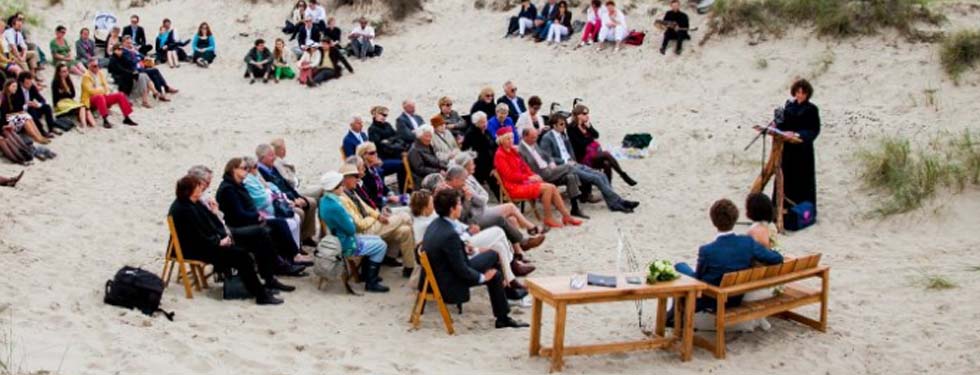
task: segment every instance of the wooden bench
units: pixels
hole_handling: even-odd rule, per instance
[[[715,299],[716,337],[713,342],[695,335],[695,345],[713,352],[718,359],[725,359],[725,326],[772,316],[799,322],[825,333],[827,325],[827,310],[829,287],[829,267],[819,265],[821,254],[817,253],[798,258],[785,260],[780,264],[756,267],[736,272],[725,273],[719,286],[710,286],[703,291],[704,295]],[[784,286],[782,292],[772,297],[760,300],[743,302],[738,306],[725,309],[725,304],[731,298],[753,291],[770,288]],[[790,311],[803,306],[820,303],[819,321]],[[822,282],[818,291],[795,282],[811,278],[820,278]]]
[[[501,204],[506,203],[512,203],[518,206],[523,214],[526,202],[530,202],[531,209],[533,214],[538,221],[543,221],[542,216],[537,209],[537,199],[526,199],[516,200],[512,198],[506,190],[500,177],[496,170],[491,171],[491,175],[496,181],[499,187],[499,195],[498,200]]]

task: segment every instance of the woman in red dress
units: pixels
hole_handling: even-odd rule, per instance
[[[543,181],[541,177],[533,173],[522,159],[513,142],[513,130],[509,127],[503,127],[497,130],[497,140],[498,148],[494,157],[494,165],[502,182],[503,187],[512,199],[518,200],[533,199],[540,199],[543,206],[544,224],[550,227],[557,228],[561,227],[565,224],[576,226],[580,225],[582,221],[571,216],[565,206],[560,193],[555,185]],[[562,216],[560,224],[552,220],[552,206],[555,206]]]

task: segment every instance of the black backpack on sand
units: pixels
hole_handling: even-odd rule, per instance
[[[160,310],[169,320],[173,321],[174,313],[163,310],[159,308],[164,288],[164,283],[157,275],[139,268],[123,266],[116,274],[113,279],[106,281],[104,303],[127,308],[136,308],[148,316]]]

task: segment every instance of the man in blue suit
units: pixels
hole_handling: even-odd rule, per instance
[[[516,124],[521,114],[527,111],[524,99],[517,95],[517,87],[511,81],[507,81],[503,87],[504,91],[504,95],[500,96],[497,101],[498,105],[502,103],[507,105],[509,109],[508,116],[514,124]]]
[[[740,271],[753,267],[753,262],[758,262],[769,265],[781,263],[784,259],[780,254],[764,247],[748,236],[735,234],[732,230],[739,216],[739,212],[734,203],[727,199],[722,199],[714,203],[709,211],[712,222],[718,231],[715,241],[700,247],[698,257],[697,265],[695,270],[685,263],[677,263],[674,268],[679,272],[715,286],[719,286],[725,273]],[[697,311],[713,308],[716,303],[712,298],[700,298],[697,304]],[[741,303],[742,296],[736,296],[729,299],[725,306],[736,306]]]
[[[343,139],[342,146],[345,157],[349,157],[355,155],[356,149],[360,144],[370,141],[368,134],[363,128],[363,118],[358,115],[353,116],[349,125],[349,130]]]
[[[557,0],[548,0],[548,1],[542,8],[542,9],[534,23],[537,28],[536,31],[536,40],[539,42],[546,39],[547,33],[554,18],[558,11]]]
[[[415,130],[425,124],[424,119],[416,113],[415,102],[411,100],[406,100],[402,102],[403,113],[396,119],[396,126],[399,137],[403,139],[409,146],[415,142]]]

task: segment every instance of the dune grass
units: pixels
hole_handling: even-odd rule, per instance
[[[909,212],[920,207],[943,187],[960,191],[968,185],[980,185],[980,144],[975,141],[972,133],[965,132],[959,136],[946,136],[933,142],[926,148],[914,152],[909,141],[901,138],[888,138],[881,140],[869,149],[865,149],[858,152],[861,168],[860,176],[864,186],[885,196],[874,210],[875,215],[886,216]]]
[[[929,37],[915,28],[916,24],[923,23],[936,25],[944,21],[945,17],[929,9],[927,0],[717,0],[712,9],[705,41],[715,34],[724,35],[743,30],[756,37],[770,35],[778,37],[782,36],[787,28],[804,25],[813,27],[816,34],[823,37],[842,38],[863,35],[873,35],[887,29],[893,29],[912,39],[928,39]]]
[[[22,12],[25,16],[25,24],[36,27],[42,25],[42,19],[34,12],[29,11],[28,0],[0,0],[0,15],[2,15],[4,21],[6,22],[7,18],[18,12]]]
[[[394,20],[399,21],[404,19],[410,15],[423,9],[422,4],[423,0],[340,0],[339,5],[351,5],[356,6],[369,5],[379,3],[388,7],[391,16]]]
[[[925,278],[923,282],[926,289],[933,290],[945,290],[952,289],[957,287],[956,283],[943,276],[935,275],[930,275]]]
[[[960,75],[969,70],[977,67],[980,62],[980,30],[962,30],[951,35],[943,40],[940,51],[940,59],[945,72],[955,80],[959,79]]]

